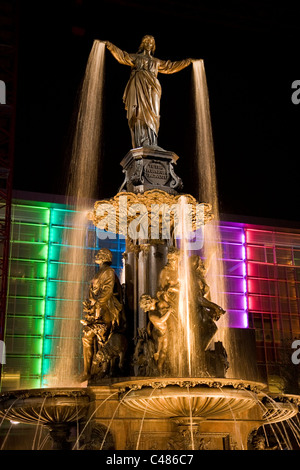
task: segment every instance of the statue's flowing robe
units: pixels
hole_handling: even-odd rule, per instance
[[[131,66],[132,70],[131,75],[124,92],[123,99],[127,113],[127,117],[130,129],[133,129],[137,121],[139,121],[144,124],[153,131],[157,137],[160,123],[160,110],[161,86],[157,78],[158,72],[169,74],[177,72],[188,66],[191,62],[191,59],[173,62],[160,60],[149,55],[141,53],[131,54],[118,48],[109,42],[107,46],[115,58],[122,64]]]

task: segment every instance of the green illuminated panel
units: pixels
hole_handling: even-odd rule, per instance
[[[17,278],[22,278],[41,279],[46,279],[47,273],[47,264],[43,260],[39,262],[26,259],[11,258],[10,269],[10,277],[12,278],[16,277]]]
[[[74,214],[75,214],[75,211],[66,209],[67,208],[56,209],[58,208],[53,208],[52,211],[52,222],[53,226],[58,225],[68,227],[68,226],[72,227]]]
[[[43,316],[35,317],[31,316],[27,315],[17,316],[16,314],[13,318],[13,321],[7,321],[6,330],[6,335],[12,335],[17,331],[22,331],[24,335],[30,335],[34,331],[43,331],[43,324],[44,320]],[[13,317],[8,316],[8,319]]]
[[[6,364],[4,368],[4,380],[2,385],[5,389],[5,376],[19,376],[19,387],[29,386],[34,387],[41,385],[41,375],[45,308],[47,281],[48,247],[49,239],[50,208],[38,205],[14,204],[12,210],[11,245],[10,270],[8,296],[5,340],[6,344]]]
[[[47,224],[42,224],[44,225],[31,223],[16,222],[12,225],[11,240],[20,240],[20,233],[22,237],[22,242],[38,243],[40,242],[47,243],[49,235],[49,229]]]
[[[64,263],[68,262],[68,259],[69,247],[60,245],[56,244],[58,245],[50,245],[49,252],[49,257],[52,262],[54,261],[62,263]]]
[[[82,301],[82,288],[83,282],[62,281],[58,281],[53,281],[49,282],[47,295],[52,299],[75,300]],[[71,283],[72,289],[69,288]]]
[[[49,220],[50,214],[49,208],[38,205],[34,206],[24,204],[13,204],[12,209],[12,219],[13,223],[20,222],[34,223],[39,225],[42,224],[49,224]]]
[[[12,278],[10,284],[10,296],[13,292],[16,296],[29,297],[45,297],[46,291],[46,280],[41,280],[26,278],[18,277],[20,278]]]
[[[39,335],[17,335],[14,331],[14,335],[12,336],[6,334],[6,350],[7,356],[12,355],[21,355],[27,357],[38,356],[40,357],[41,350],[43,342],[43,337]]]
[[[53,226],[52,224],[50,236],[51,238],[51,242],[55,244],[55,243],[67,245],[72,245],[72,236],[73,238],[75,233],[76,235],[77,236],[84,235],[86,231],[85,227],[80,228],[76,228],[60,226]]]
[[[39,316],[43,316],[43,312],[45,299],[40,298],[18,297],[12,295],[8,298],[7,309],[7,313],[12,316],[15,315],[19,316],[22,315]]]
[[[22,258],[30,260],[38,260],[42,261],[47,262],[48,252],[48,244],[44,243],[38,243],[32,244],[28,242],[24,243],[19,241],[12,241],[11,248],[11,254],[12,258]]]
[[[20,388],[25,388],[21,378],[26,377],[28,382],[29,376],[35,376],[35,379],[39,379],[39,387],[41,383],[40,372],[42,359],[40,355],[34,357],[29,355],[24,357],[20,355],[13,354],[7,357],[7,365],[9,365],[9,370],[4,366],[4,373],[9,373],[20,374],[21,379]],[[26,388],[32,388],[31,387]]]

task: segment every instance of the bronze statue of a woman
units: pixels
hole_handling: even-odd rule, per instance
[[[128,53],[120,49],[108,41],[103,41],[109,50],[119,63],[131,66],[132,70],[130,77],[124,92],[123,99],[127,113],[127,117],[132,139],[133,148],[145,146],[157,146],[157,138],[160,121],[160,110],[161,86],[157,78],[158,72],[169,74],[178,72],[192,63],[194,59],[188,59],[174,62],[161,60],[153,57],[155,49],[155,41],[153,36],[147,35],[143,37],[141,44],[137,53]]]

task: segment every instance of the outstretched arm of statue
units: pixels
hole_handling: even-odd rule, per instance
[[[160,60],[159,63],[158,71],[165,74],[170,74],[178,72],[185,68],[195,61],[195,59],[188,58],[188,59],[183,60],[179,61],[175,61],[173,62],[169,60],[165,61]]]
[[[123,51],[109,41],[99,41],[105,44],[107,48],[115,58],[117,61],[123,65],[126,65],[133,66],[132,58],[130,54],[125,51]]]

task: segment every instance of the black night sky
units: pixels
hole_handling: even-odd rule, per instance
[[[156,56],[162,59],[178,60],[189,57],[204,58],[209,90],[221,213],[298,221],[299,180],[299,138],[300,106],[292,103],[292,83],[300,78],[298,10],[287,2],[276,4],[270,1],[229,1],[225,2],[180,0],[125,1],[119,0],[61,0],[40,2],[21,2],[20,23],[16,147],[13,189],[54,194],[64,194],[68,159],[68,150],[72,133],[72,119],[76,98],[94,38],[107,39],[124,50],[136,52],[143,34],[153,34],[156,40]],[[161,106],[161,123],[158,144],[165,149],[174,151],[180,158],[175,172],[183,178],[186,192],[195,193],[195,181],[192,150],[193,136],[191,80],[192,75],[190,67],[176,74],[159,76],[163,91]],[[123,91],[129,77],[130,68],[118,64],[107,50],[105,73],[105,158],[102,176],[99,180],[99,197],[110,197],[116,193],[123,180],[120,162],[132,145],[122,100]]]

